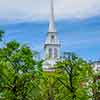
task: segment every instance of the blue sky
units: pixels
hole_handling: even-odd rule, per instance
[[[56,26],[58,33],[58,35],[62,45],[61,48],[61,52],[67,51],[71,51],[74,52],[85,59],[90,60],[96,60],[100,59],[100,12],[100,0],[75,0],[75,2],[72,0],[55,0],[55,12],[56,22]],[[34,50],[40,51],[42,56],[43,54],[43,45],[46,38],[46,35],[48,31],[48,20],[49,10],[48,6],[49,4],[47,1],[49,0],[43,0],[41,3],[41,0],[36,0],[38,1],[32,0],[26,0],[26,2],[25,2],[22,0],[21,1],[17,0],[4,0],[2,1],[0,0],[0,29],[4,30],[5,31],[5,35],[4,37],[5,41],[9,41],[13,39],[14,39],[21,43],[22,44],[26,43]],[[38,6],[35,5],[37,4]],[[20,1],[20,5],[19,3]]]

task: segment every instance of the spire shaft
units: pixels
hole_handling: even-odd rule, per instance
[[[53,0],[50,0],[50,17],[49,26],[49,30],[47,31],[52,32],[56,32],[55,25],[54,10],[54,7]]]

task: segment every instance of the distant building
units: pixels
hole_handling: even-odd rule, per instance
[[[52,71],[54,68],[54,64],[56,63],[57,59],[61,58],[60,57],[60,43],[58,38],[57,33],[55,26],[54,10],[53,4],[53,0],[50,0],[50,16],[49,27],[47,35],[46,40],[44,44],[44,57],[46,60],[43,65],[43,69],[46,71]]]
[[[94,61],[96,62],[92,62],[92,64],[91,64],[94,70],[96,71],[100,71],[100,61]]]

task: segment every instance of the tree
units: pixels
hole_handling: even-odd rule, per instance
[[[64,56],[59,60],[55,66],[56,68],[54,72],[43,72],[42,67],[43,60],[37,60],[37,56],[35,55],[39,52],[34,52],[26,45],[21,45],[17,42],[14,40],[4,44],[5,46],[1,48],[0,49],[0,100],[88,100],[91,98],[95,99],[95,100],[99,98],[100,92],[100,82],[94,81],[99,75],[100,77],[100,73],[96,74],[95,73],[92,69],[90,64],[88,62],[77,56],[73,53],[68,52],[64,53]],[[2,37],[4,33],[2,30],[0,33],[1,42],[2,41]],[[95,92],[91,91],[94,90],[95,90]]]
[[[61,69],[61,75],[57,77],[57,81],[58,79],[59,81],[64,87],[64,92],[65,90],[66,92],[65,97],[63,100],[88,100],[91,96],[91,88],[89,88],[89,83],[91,83],[92,71],[92,70],[89,64],[85,61],[77,56],[73,53],[68,52],[64,54],[64,56],[62,60],[58,61],[56,66]],[[64,94],[65,92],[63,93]]]
[[[42,72],[41,79],[39,80],[40,82],[39,81],[40,93],[40,97],[39,95],[37,100],[64,100],[60,98],[62,97],[59,98],[59,94],[61,97],[62,91],[60,88],[60,86],[62,86],[61,82],[60,84],[59,82],[56,78],[59,74],[58,75],[58,71],[54,70],[56,71],[50,72],[44,72],[46,71]]]
[[[4,31],[0,30],[0,40],[1,42],[4,34]]]
[[[20,44],[15,41],[11,41],[5,45],[5,47],[1,48],[0,49],[0,99],[3,100],[35,100],[39,94],[40,89],[39,88],[37,82],[39,75],[38,75],[40,70],[42,70],[42,61],[37,61],[34,59],[33,59],[35,55],[34,56],[34,52],[31,51],[29,47],[25,45],[21,46],[20,45]]]
[[[93,96],[93,100],[100,100],[100,72],[99,71],[95,72],[94,70],[93,77],[93,81],[92,86],[93,94],[92,92]]]

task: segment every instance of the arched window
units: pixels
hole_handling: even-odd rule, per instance
[[[54,58],[57,58],[58,56],[58,52],[57,48],[54,48]]]
[[[51,37],[51,39],[54,39],[55,38],[53,34]]]
[[[52,57],[52,48],[49,48],[49,57]]]
[[[54,42],[55,40],[55,36],[53,35],[51,35],[51,42]]]

